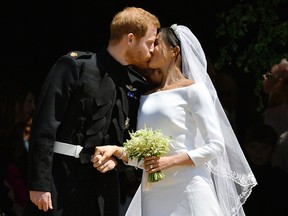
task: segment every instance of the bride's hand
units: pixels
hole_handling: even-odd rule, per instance
[[[155,157],[157,156],[146,157],[144,160],[144,169],[149,173],[157,172],[158,171],[167,169],[174,166],[178,166],[182,165],[187,166],[195,166],[194,162],[191,159],[186,152],[181,154],[179,154],[171,156]]]
[[[144,166],[145,170],[149,173],[153,173],[162,170],[164,170],[172,166],[172,163],[170,157],[166,156],[162,157],[150,156],[152,157],[146,157],[144,160]]]
[[[99,146],[95,147],[95,152],[93,156],[92,154],[91,161],[96,169],[101,172],[106,172],[110,170],[114,169],[117,164],[117,162],[115,158],[111,156],[115,153],[114,152],[120,147],[112,145],[109,145],[105,146]]]
[[[102,161],[101,159],[101,164],[97,163],[94,163],[93,166],[99,171],[103,173],[107,173],[106,172],[114,169],[118,164],[117,160],[115,159],[117,158],[111,157],[109,158],[108,158]]]
[[[97,164],[101,165],[102,164],[108,159],[116,152],[118,148],[120,148],[119,146],[113,145],[108,145],[104,146],[99,146],[95,147],[95,152],[93,156],[92,154],[91,161],[93,164]]]

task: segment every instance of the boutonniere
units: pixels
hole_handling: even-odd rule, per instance
[[[126,85],[126,88],[130,91],[127,92],[127,96],[132,98],[137,99],[137,98],[134,93],[136,90],[137,92],[137,88],[135,88],[131,85]]]

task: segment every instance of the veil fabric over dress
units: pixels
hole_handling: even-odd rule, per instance
[[[207,72],[207,64],[204,52],[197,38],[187,27],[175,24],[171,26],[181,45],[182,72],[187,78],[196,81],[191,86],[157,92],[147,95],[141,96],[137,128],[150,127],[154,129],[159,129],[175,138],[170,155],[185,151],[193,160],[195,167],[173,167],[163,171],[166,177],[158,182],[152,183],[150,191],[145,191],[146,185],[146,172],[143,171],[142,182],[135,195],[127,211],[125,216],[135,216],[139,215],[146,216],[174,215],[189,216],[211,216],[211,212],[215,210],[215,215],[234,216],[245,216],[242,206],[251,193],[252,189],[257,183],[222,107],[219,100],[215,89]],[[213,156],[205,158],[208,147],[216,149]],[[203,191],[203,185],[209,191],[208,200],[204,196],[200,195]],[[154,209],[158,205],[164,206],[163,214]],[[161,190],[167,190],[166,196],[158,196]],[[183,189],[183,196],[179,191],[182,184],[188,184]],[[128,164],[141,167],[141,163],[136,164],[130,160]],[[169,205],[173,206],[179,210],[171,210]],[[169,186],[169,178],[173,179],[173,183]],[[160,101],[166,104],[161,107]],[[200,182],[197,175],[202,176]],[[184,182],[177,179],[187,179]],[[151,201],[151,207],[146,203]],[[179,111],[178,106],[184,109]],[[162,121],[164,117],[169,120]],[[199,208],[208,209],[203,211]],[[200,193],[196,191],[199,187]],[[221,150],[216,150],[220,146]],[[143,208],[141,214],[141,205]]]

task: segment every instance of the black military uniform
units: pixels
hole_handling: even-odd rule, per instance
[[[141,76],[129,67],[122,65],[113,58],[105,48],[96,54],[88,52],[72,52],[60,58],[52,68],[44,84],[39,99],[39,103],[33,121],[29,153],[29,190],[50,191],[52,195],[53,209],[45,213],[39,209],[29,200],[23,214],[29,216],[38,215],[101,216],[117,216],[119,212],[119,184],[116,170],[110,171],[104,174],[96,170],[92,165],[90,159],[97,145],[113,144],[120,145],[128,138],[128,131],[136,130],[136,120],[140,94],[146,91],[147,84]],[[53,146],[55,141],[84,146],[79,158],[53,153]]]

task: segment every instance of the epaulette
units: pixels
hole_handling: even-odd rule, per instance
[[[77,59],[90,59],[93,54],[93,53],[89,51],[83,52],[85,51],[71,51],[73,52],[69,52],[67,55],[71,57],[76,60]]]

